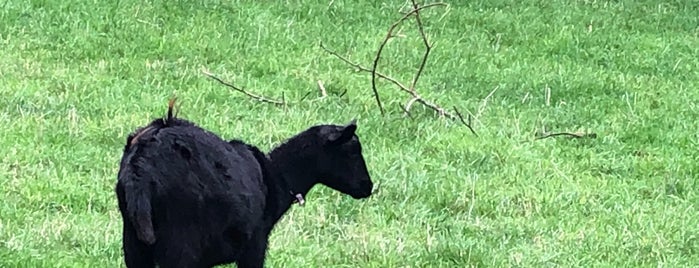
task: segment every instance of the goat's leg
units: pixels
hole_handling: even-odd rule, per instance
[[[184,228],[163,228],[163,232],[171,235],[159,237],[155,245],[155,254],[158,266],[162,268],[195,268],[208,267],[202,264],[202,249],[197,246],[200,245],[198,240],[192,237],[193,233],[189,232]]]
[[[178,257],[162,259],[159,262],[159,267],[166,268],[198,268],[211,267],[202,265],[196,260],[190,257],[186,257],[182,256],[183,257]]]
[[[125,221],[124,224],[122,238],[125,265],[129,268],[154,268],[155,266],[153,258],[153,252],[152,247],[147,245],[138,239],[135,229],[130,225],[128,221]]]
[[[268,236],[261,232],[257,232],[247,244],[245,247],[243,252],[237,262],[237,268],[263,268],[264,266],[265,259],[268,246]]]

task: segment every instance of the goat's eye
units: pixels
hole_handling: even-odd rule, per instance
[[[349,156],[353,156],[360,155],[362,152],[361,147],[358,142],[357,143],[356,138],[352,140],[351,140],[340,147],[340,151],[341,153]]]

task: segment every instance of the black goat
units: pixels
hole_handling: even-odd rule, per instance
[[[355,133],[356,125],[354,120],[346,125],[315,125],[291,138],[266,155],[254,146],[235,140],[228,142],[186,120],[172,117],[172,100],[166,118],[154,120],[147,126],[139,129],[127,138],[115,189],[123,222],[123,250],[126,267],[207,267],[235,263],[240,267],[264,267],[269,235],[276,223],[294,202],[304,203],[302,196],[319,183],[358,199],[370,197],[373,185],[362,155],[362,147]]]

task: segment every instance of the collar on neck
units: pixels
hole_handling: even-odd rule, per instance
[[[295,192],[292,188],[290,184],[282,173],[283,172],[278,172],[283,189],[284,190],[288,189],[288,193],[293,197],[292,204],[297,203],[301,206],[304,206],[305,202],[305,200],[302,193],[300,192]]]
[[[276,169],[275,175],[279,176],[279,182],[281,182],[283,190],[288,190],[288,193],[293,197],[292,202],[292,204],[298,203],[300,207],[305,205],[305,200],[302,193],[300,192],[294,192],[294,191],[287,180],[286,176],[280,171]],[[272,163],[272,159],[271,155],[266,155],[266,158]]]
[[[300,193],[298,193],[294,194],[293,191],[290,190],[289,193],[296,198],[292,201],[292,205],[294,203],[298,203],[300,207],[305,205],[305,200],[302,194]]]

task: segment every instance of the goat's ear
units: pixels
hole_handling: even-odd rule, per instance
[[[357,127],[356,123],[356,119],[353,119],[351,122],[336,131],[332,133],[328,136],[328,143],[331,144],[341,144],[351,140],[355,133]]]

